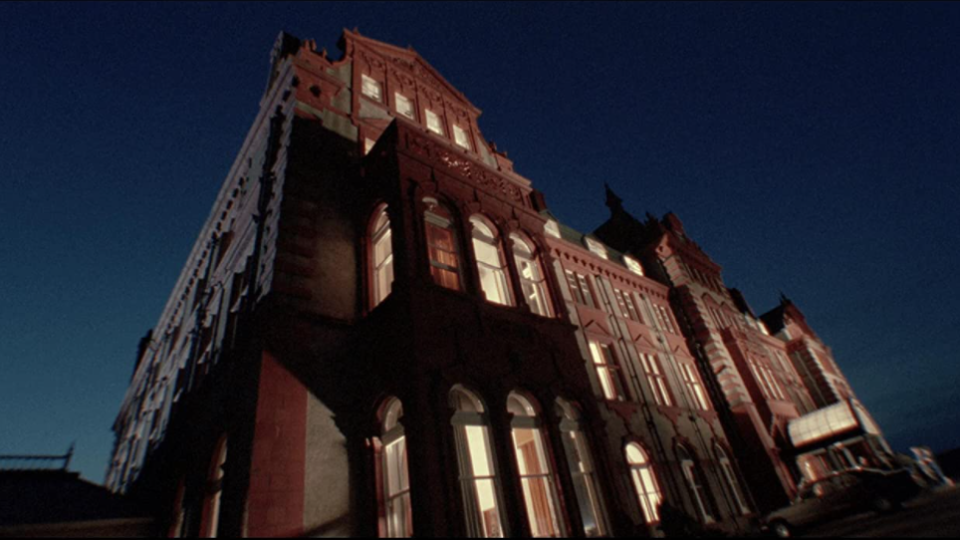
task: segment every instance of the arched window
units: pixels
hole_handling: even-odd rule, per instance
[[[559,515],[559,507],[554,475],[551,469],[548,451],[545,443],[536,409],[530,401],[515,391],[508,396],[507,409],[513,416],[511,421],[513,445],[519,471],[530,530],[533,537],[555,537],[564,536]]]
[[[372,286],[370,308],[377,307],[391,292],[394,279],[394,270],[391,223],[385,205],[374,215],[370,232],[370,258],[372,274],[371,278]]]
[[[606,536],[608,528],[606,522],[601,495],[590,449],[582,429],[579,411],[568,402],[558,399],[556,411],[561,420],[560,425],[561,434],[568,465],[574,485],[574,489],[586,538]]]
[[[216,538],[218,534],[222,490],[224,475],[224,467],[227,457],[227,440],[224,435],[218,442],[215,448],[204,492],[204,502],[202,516],[203,527],[201,536],[205,538]]]
[[[475,394],[457,385],[451,392],[450,399],[455,412],[452,419],[460,465],[460,481],[465,513],[467,536],[480,537],[505,537],[504,524],[500,509],[499,485],[483,404]]]
[[[451,212],[443,206],[434,198],[428,197],[423,201],[426,206],[424,214],[425,230],[431,273],[435,282],[444,287],[454,290],[462,290],[461,282],[460,257],[456,229]]]
[[[662,496],[657,480],[646,453],[638,443],[631,443],[626,446],[626,457],[635,491],[646,521],[649,526],[660,522],[659,512]]]
[[[487,301],[498,304],[511,306],[514,304],[510,287],[506,264],[500,240],[495,228],[486,220],[477,214],[470,218],[471,227],[472,243],[482,290]]]
[[[720,470],[729,491],[740,513],[745,515],[750,513],[750,509],[746,502],[742,492],[740,483],[737,479],[737,475],[727,454],[721,446],[715,444],[715,449]]]
[[[517,234],[510,234],[514,257],[520,279],[522,291],[531,312],[546,317],[553,317],[553,310],[547,289],[546,278],[541,265],[539,255],[532,247],[530,243]]]
[[[396,538],[410,537],[413,533],[412,522],[412,514],[406,441],[402,421],[403,409],[401,401],[395,398],[390,398],[382,409],[381,418],[382,433],[380,439],[380,487],[382,495],[381,520],[380,532],[381,537]]]
[[[702,519],[703,523],[714,523],[714,518],[710,508],[710,502],[702,472],[699,466],[694,460],[688,450],[682,446],[677,446],[677,452],[683,474],[689,489]]]

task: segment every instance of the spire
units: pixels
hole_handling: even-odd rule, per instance
[[[793,304],[792,303],[792,302],[785,294],[781,289],[780,294],[780,301],[781,305]]]
[[[605,182],[606,201],[606,205],[610,210],[612,214],[620,213],[623,212],[623,202],[621,198],[615,194],[608,184]]]

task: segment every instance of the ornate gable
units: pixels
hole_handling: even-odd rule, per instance
[[[469,114],[475,119],[481,112],[470,101],[412,48],[404,49],[362,36],[357,32],[344,29],[343,37],[345,54],[365,63],[372,71],[388,75],[400,82],[403,87],[413,88],[414,86],[435,103],[443,102],[453,106],[453,112],[459,117],[465,117]]]

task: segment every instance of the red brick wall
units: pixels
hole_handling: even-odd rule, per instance
[[[269,352],[264,352],[262,362],[247,508],[247,537],[295,536],[302,533],[304,508],[306,426],[307,410],[307,390]]]

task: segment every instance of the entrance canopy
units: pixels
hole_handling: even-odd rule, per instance
[[[853,400],[838,403],[815,411],[792,421],[788,425],[788,434],[794,448],[799,449],[821,441],[831,440],[842,435],[850,435],[863,434],[880,435],[880,430],[867,412],[860,403]]]

